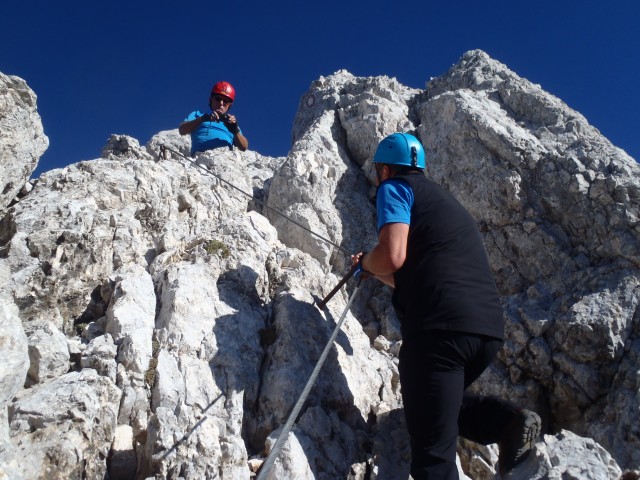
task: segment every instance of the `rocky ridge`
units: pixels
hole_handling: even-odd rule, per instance
[[[313,303],[328,293],[348,267],[348,253],[368,248],[375,242],[371,158],[378,141],[394,131],[414,131],[426,146],[428,175],[454,193],[478,220],[504,304],[507,339],[496,364],[471,388],[509,398],[542,414],[546,435],[510,478],[620,478],[623,469],[640,469],[639,394],[640,387],[638,194],[640,170],[634,160],[609,142],[578,113],[480,51],[470,51],[446,74],[430,81],[423,90],[409,88],[388,77],[358,78],[343,70],[316,80],[301,99],[292,130],[294,143],[286,158],[270,158],[251,152],[216,150],[187,162],[188,140],[171,131],[157,133],[145,146],[127,135],[112,135],[99,158],[48,172],[22,188],[46,145],[33,94],[18,77],[0,76],[0,121],[5,132],[39,132],[29,139],[17,133],[0,137],[1,200],[0,245],[0,405],[0,478],[199,478],[249,479],[252,466],[272,445],[345,306],[352,284],[320,311]],[[365,281],[270,477],[282,479],[407,479],[409,443],[404,430],[397,366],[400,337],[387,286]],[[460,475],[481,479],[494,478],[497,448],[459,441]],[[332,241],[325,242],[276,214],[275,209]],[[3,172],[26,170],[16,179]]]
[[[36,108],[37,97],[24,80],[18,77],[6,75],[0,72],[0,160],[0,177],[1,181],[0,200],[0,216],[4,216],[6,207],[21,191],[24,196],[32,186],[27,181],[36,167],[39,159],[48,147],[48,139],[44,133],[42,123]]]

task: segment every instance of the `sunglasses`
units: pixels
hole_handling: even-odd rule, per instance
[[[213,94],[212,99],[217,101],[225,105],[230,105],[232,102],[232,100],[227,97],[220,95],[214,95]]]

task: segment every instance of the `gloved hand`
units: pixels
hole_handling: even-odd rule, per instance
[[[231,133],[235,135],[239,132],[239,127],[236,119],[235,116],[229,114],[225,114],[220,116],[220,121],[222,121],[226,127]]]
[[[228,130],[234,135],[238,133],[240,129],[239,128],[238,124],[236,123],[225,122],[225,124]]]
[[[212,113],[206,113],[199,117],[203,119],[203,121],[205,121],[211,122],[217,120]]]

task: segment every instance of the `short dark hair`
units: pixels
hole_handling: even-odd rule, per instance
[[[401,165],[386,164],[390,169],[394,175],[401,175],[412,172],[418,172],[423,173],[424,171],[423,169],[416,167]]]

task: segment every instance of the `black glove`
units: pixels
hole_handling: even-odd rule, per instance
[[[230,133],[234,134],[234,135],[238,133],[240,129],[237,123],[232,124],[227,122],[225,122],[225,124]]]
[[[216,121],[215,117],[211,113],[207,113],[199,117],[203,119],[203,121],[207,121],[211,122],[212,121]]]

